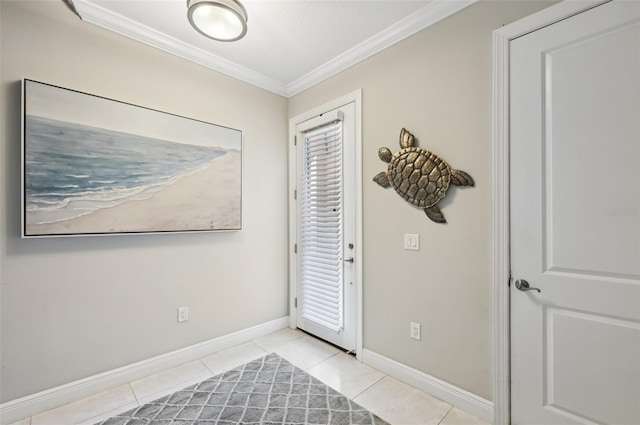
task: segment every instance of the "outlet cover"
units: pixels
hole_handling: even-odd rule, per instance
[[[417,323],[411,321],[410,326],[410,337],[413,339],[417,340],[421,340],[421,325]]]
[[[407,250],[414,250],[418,251],[420,249],[419,244],[419,235],[417,234],[405,234],[404,237],[404,249]]]
[[[178,310],[178,322],[181,322],[188,321],[189,312],[189,308],[187,307],[179,307]]]

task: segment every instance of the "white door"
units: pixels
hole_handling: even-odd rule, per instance
[[[355,175],[356,169],[355,128],[355,101],[333,110],[328,111],[297,125],[296,130],[297,181],[296,296],[297,327],[349,351],[356,350],[356,291],[355,278],[356,228]]]
[[[640,1],[612,1],[512,41],[510,47],[510,114],[511,283],[511,416],[513,424],[640,424]],[[531,288],[515,288],[526,280]]]

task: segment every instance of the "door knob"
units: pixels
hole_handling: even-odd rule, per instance
[[[536,291],[540,293],[541,291],[539,288],[531,287],[527,281],[523,279],[519,279],[515,281],[515,286],[518,290],[523,291]]]
[[[354,263],[354,258],[352,257],[350,257],[345,259],[342,261],[350,263]]]

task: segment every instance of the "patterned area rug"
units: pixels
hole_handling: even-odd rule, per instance
[[[276,425],[326,424],[345,425],[383,425],[388,423],[275,354],[271,354],[122,414],[99,423],[101,425],[158,425],[253,424]]]

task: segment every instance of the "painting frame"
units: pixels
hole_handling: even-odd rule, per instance
[[[242,230],[243,134],[240,130],[44,82],[22,78],[21,169],[21,238],[28,238],[213,232]]]

